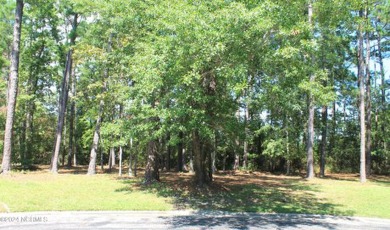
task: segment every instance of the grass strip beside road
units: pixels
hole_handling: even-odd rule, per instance
[[[140,184],[140,179],[120,178],[113,174],[100,174],[93,176],[88,176],[80,174],[62,174],[54,175],[42,172],[24,174],[15,172],[9,176],[0,176],[0,203],[6,204],[11,212],[40,211],[117,210],[156,210],[160,211],[178,209],[211,210],[219,210],[237,212],[292,213],[335,215],[390,218],[390,181],[389,177],[376,181],[370,181],[362,185],[354,176],[346,179],[335,178],[317,179],[307,181],[299,177],[278,176],[269,174],[257,173],[217,174],[212,186],[205,189],[199,189],[191,183],[192,175],[185,173],[161,173],[162,182],[147,187]],[[0,207],[0,212],[8,212],[4,208]]]

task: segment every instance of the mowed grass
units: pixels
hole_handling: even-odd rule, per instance
[[[160,174],[163,182],[149,186],[145,186],[140,183],[141,179],[121,178],[113,174],[100,174],[93,176],[69,173],[53,175],[45,171],[26,173],[13,172],[10,176],[0,176],[0,212],[49,211],[76,210],[169,210],[176,209],[217,210],[243,212],[280,213],[303,213],[369,217],[390,218],[390,177],[384,177],[362,184],[357,180],[356,175],[350,175],[346,178],[335,177],[308,181],[299,177],[280,176],[261,173],[245,173],[241,172],[234,174],[224,173],[216,174],[212,185],[202,189],[197,188],[192,182],[193,174],[169,172]]]
[[[356,179],[343,180],[327,179],[315,179],[309,182],[305,182],[308,186],[317,188],[317,192],[314,193],[318,199],[327,200],[327,202],[337,205],[336,209],[341,213],[349,213],[355,216],[390,218],[390,181],[389,178],[381,181],[374,181],[376,180],[369,181],[363,184]]]
[[[159,197],[155,194],[142,191],[130,190],[125,189],[122,183],[115,176],[102,174],[93,176],[81,175],[63,174],[53,175],[47,172],[42,173],[22,174],[14,173],[10,176],[0,176],[0,212],[5,210],[4,204],[8,207],[11,212],[40,211],[84,210],[169,210],[173,208],[168,198]]]

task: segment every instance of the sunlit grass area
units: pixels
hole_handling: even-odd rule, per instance
[[[326,199],[329,203],[336,204],[337,206],[336,210],[342,212],[352,212],[352,214],[358,216],[375,217],[390,218],[390,181],[370,181],[362,185],[358,180],[346,180],[324,179],[315,179],[314,181],[304,183],[311,187],[319,188],[315,194],[319,199]]]
[[[372,180],[363,185],[353,175],[342,179],[338,177],[307,181],[299,177],[282,176],[260,173],[221,173],[214,176],[214,181],[212,185],[201,189],[192,184],[192,175],[188,173],[177,173],[173,172],[161,174],[162,182],[148,186],[142,185],[140,177],[136,179],[119,177],[115,174],[99,174],[95,176],[69,173],[54,175],[43,171],[26,174],[14,172],[11,176],[0,176],[0,205],[0,212],[10,211],[15,212],[25,211],[78,210],[169,210],[176,209],[217,210],[241,212],[280,213],[303,213],[390,218],[390,179],[385,177],[380,180]]]
[[[168,210],[173,209],[168,198],[159,197],[155,194],[142,191],[124,191],[122,182],[111,175],[98,175],[94,176],[66,174],[52,175],[47,173],[31,174],[14,174],[9,177],[0,177],[0,203],[6,204],[9,208],[11,212],[30,211],[57,210]]]

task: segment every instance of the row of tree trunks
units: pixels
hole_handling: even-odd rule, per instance
[[[23,11],[24,4],[23,0],[16,0],[15,22],[13,32],[13,44],[12,48],[11,59],[10,74],[8,83],[7,104],[7,109],[6,124],[4,136],[4,143],[2,164],[0,172],[4,174],[8,174],[11,169],[11,164],[12,140],[14,119],[15,109],[17,97],[18,87],[19,59],[20,53],[20,44],[22,23]]]

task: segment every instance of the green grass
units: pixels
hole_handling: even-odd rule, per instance
[[[33,211],[72,210],[161,210],[184,209],[238,211],[274,213],[305,213],[356,216],[390,218],[390,179],[386,178],[380,182],[370,181],[363,185],[353,178],[348,180],[318,179],[307,181],[297,177],[288,177],[259,174],[217,175],[212,187],[204,189],[199,189],[191,185],[190,175],[172,173],[162,176],[163,183],[155,184],[147,187],[141,186],[138,179],[121,179],[111,174],[91,176],[72,174],[65,174],[53,175],[45,172],[26,174],[14,173],[10,176],[0,176],[0,212],[7,211],[4,204],[13,212]]]
[[[197,190],[189,192],[185,189],[174,187],[170,184],[166,185],[157,185],[149,191],[156,191],[160,196],[173,198],[176,206],[184,208],[214,210],[220,210],[240,212],[283,213],[304,213],[330,215],[355,216],[369,217],[390,218],[390,185],[389,178],[382,182],[369,182],[362,184],[356,180],[316,179],[309,181],[296,177],[289,177],[257,174],[259,175],[252,175],[219,176],[214,183],[226,189],[208,189],[201,191]]]
[[[122,182],[111,175],[99,175],[93,176],[64,174],[52,175],[47,173],[33,174],[18,174],[14,173],[11,177],[5,176],[0,177],[0,203],[6,204],[9,208],[11,212],[38,211],[85,210],[171,210],[172,206],[167,198],[159,197],[155,194],[142,191],[134,191],[124,188]]]
[[[357,216],[390,218],[390,182],[369,182],[362,184],[357,181],[334,180],[326,179],[316,179],[311,182],[306,182],[309,186],[318,188],[318,192],[314,194],[320,199],[326,200],[330,203],[337,205],[336,210],[342,213],[350,213]]]

